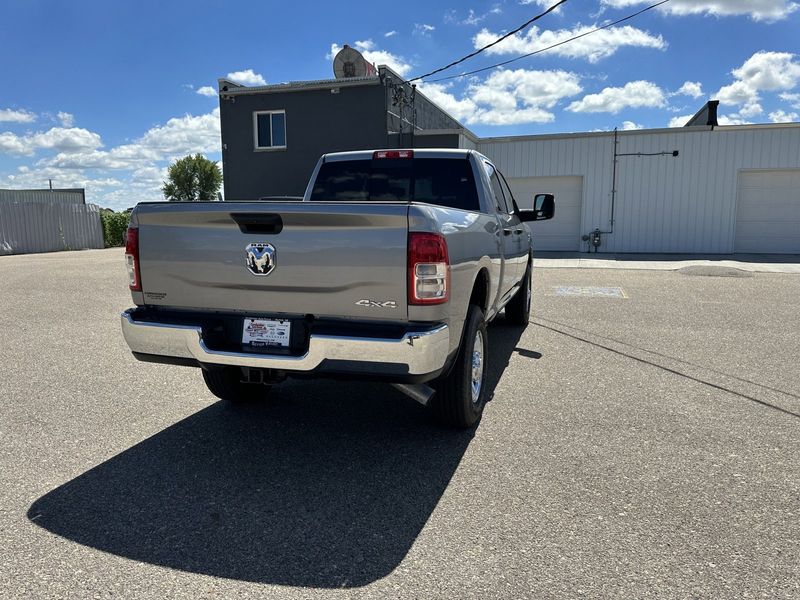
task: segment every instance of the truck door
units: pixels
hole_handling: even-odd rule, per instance
[[[512,220],[515,224],[513,231],[513,236],[515,240],[517,254],[516,267],[516,279],[521,280],[527,269],[527,264],[531,247],[531,240],[528,229],[524,227],[519,217],[519,210],[512,193],[502,172],[496,171],[499,177],[501,186],[505,196],[507,209],[512,216]]]
[[[521,223],[515,215],[509,214],[504,193],[495,167],[491,163],[485,162],[489,177],[501,230],[501,244],[503,255],[503,261],[501,281],[501,299],[505,299],[507,295],[517,280],[517,265],[519,261],[519,236],[514,233],[516,229],[521,229]]]

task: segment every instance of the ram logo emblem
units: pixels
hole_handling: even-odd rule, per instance
[[[251,273],[258,276],[265,276],[270,274],[274,269],[276,265],[276,250],[271,244],[265,243],[252,243],[247,245],[245,249],[246,255],[246,266]]]

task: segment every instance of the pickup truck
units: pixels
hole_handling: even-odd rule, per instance
[[[127,343],[138,360],[199,367],[209,391],[229,402],[249,402],[265,397],[270,387],[289,377],[340,377],[388,381],[430,409],[446,427],[470,428],[479,422],[488,396],[484,381],[491,356],[486,326],[504,309],[507,322],[524,327],[528,323],[531,299],[532,243],[528,221],[550,219],[555,212],[552,194],[536,194],[527,210],[521,212],[501,172],[484,156],[472,150],[415,149],[364,151],[326,154],[318,161],[303,198],[244,202],[138,203],[127,233],[126,258],[134,307],[122,313],[122,329]]]

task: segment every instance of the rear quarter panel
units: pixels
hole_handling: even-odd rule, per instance
[[[496,234],[498,226],[496,217],[492,214],[459,210],[424,204],[414,203],[409,209],[409,232],[437,232],[445,235],[451,267],[450,300],[445,304],[429,306],[408,306],[409,320],[446,322],[451,326],[450,351],[454,351],[459,344],[473,287],[480,270],[485,269],[489,277],[488,305],[491,311],[496,296],[502,260]]]

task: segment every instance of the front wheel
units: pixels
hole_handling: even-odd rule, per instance
[[[513,298],[507,304],[505,308],[506,320],[513,325],[527,326],[529,322],[532,295],[531,286],[531,266],[529,263],[519,289]]]
[[[258,383],[248,383],[243,380],[242,368],[234,367],[225,367],[212,369],[202,369],[203,378],[207,387],[212,394],[221,399],[236,404],[250,403],[262,400],[267,396],[271,386]]]
[[[439,421],[446,426],[463,429],[476,425],[480,421],[487,397],[486,382],[488,347],[488,339],[484,313],[478,306],[470,305],[465,324],[461,347],[449,374],[434,383],[437,393],[432,402],[432,410]]]

